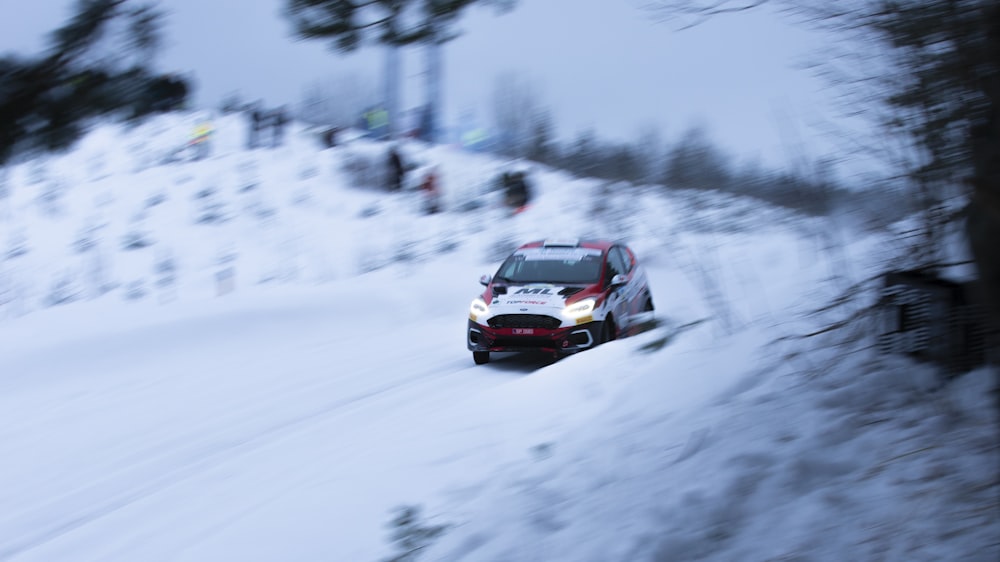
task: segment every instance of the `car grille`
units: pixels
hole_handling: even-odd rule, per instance
[[[553,329],[558,328],[561,322],[558,318],[544,315],[522,314],[508,314],[504,315],[498,315],[488,320],[490,327],[495,328],[532,328]]]
[[[498,338],[491,344],[495,347],[512,348],[555,348],[556,344],[552,339],[533,337],[518,337]]]

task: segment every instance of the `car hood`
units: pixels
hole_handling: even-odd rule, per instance
[[[566,306],[568,297],[575,301],[581,292],[585,292],[583,287],[552,284],[512,284],[506,286],[506,292],[499,295],[495,287],[492,292],[491,310],[495,313],[503,312],[508,313],[529,313],[533,310],[546,309],[561,309]]]

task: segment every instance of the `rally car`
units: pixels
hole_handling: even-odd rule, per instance
[[[467,345],[476,364],[488,364],[491,352],[545,352],[559,357],[585,350],[623,335],[639,318],[650,316],[654,307],[645,272],[632,251],[623,244],[608,241],[546,240],[524,244],[505,260],[494,276],[484,275],[479,281],[487,288],[471,302],[467,334]]]

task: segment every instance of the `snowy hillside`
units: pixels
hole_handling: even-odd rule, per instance
[[[931,369],[860,348],[848,354],[823,342],[777,339],[811,330],[824,319],[806,315],[852,283],[877,273],[884,245],[880,235],[843,230],[826,219],[808,219],[733,196],[665,191],[658,187],[614,186],[531,166],[537,201],[513,218],[500,208],[491,180],[511,163],[447,146],[402,145],[405,158],[415,166],[408,190],[385,194],[381,177],[387,146],[362,139],[324,150],[308,130],[295,129],[282,147],[245,150],[245,123],[238,115],[216,119],[212,155],[197,162],[178,152],[198,115],[172,115],[133,129],[108,125],[93,131],[70,153],[20,164],[8,170],[0,215],[0,561],[384,560],[415,549],[421,561],[721,560],[995,560],[1000,554],[996,374],[981,368],[941,390]],[[656,328],[556,362],[511,353],[475,367],[463,336],[470,300],[482,289],[478,283],[516,244],[548,236],[623,238],[646,264],[656,305]],[[431,166],[440,171],[445,212],[425,216],[414,182]],[[412,523],[389,524],[405,506],[417,507]],[[832,251],[825,244],[832,229],[844,245]]]

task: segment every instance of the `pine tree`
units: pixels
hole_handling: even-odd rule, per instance
[[[0,58],[0,151],[0,165],[6,163],[17,151],[34,149],[55,150],[66,148],[80,137],[88,120],[103,115],[120,114],[126,117],[137,117],[165,107],[154,102],[160,99],[174,100],[168,109],[182,103],[187,95],[187,84],[180,78],[154,75],[148,68],[149,56],[157,49],[159,13],[147,5],[128,10],[133,0],[77,0],[74,14],[67,23],[52,33],[49,47],[44,54],[29,58],[10,55]],[[146,55],[125,65],[109,53],[122,52],[137,48]],[[115,37],[111,28],[114,21],[129,21],[129,29],[124,38]],[[119,44],[107,44],[117,40]]]

